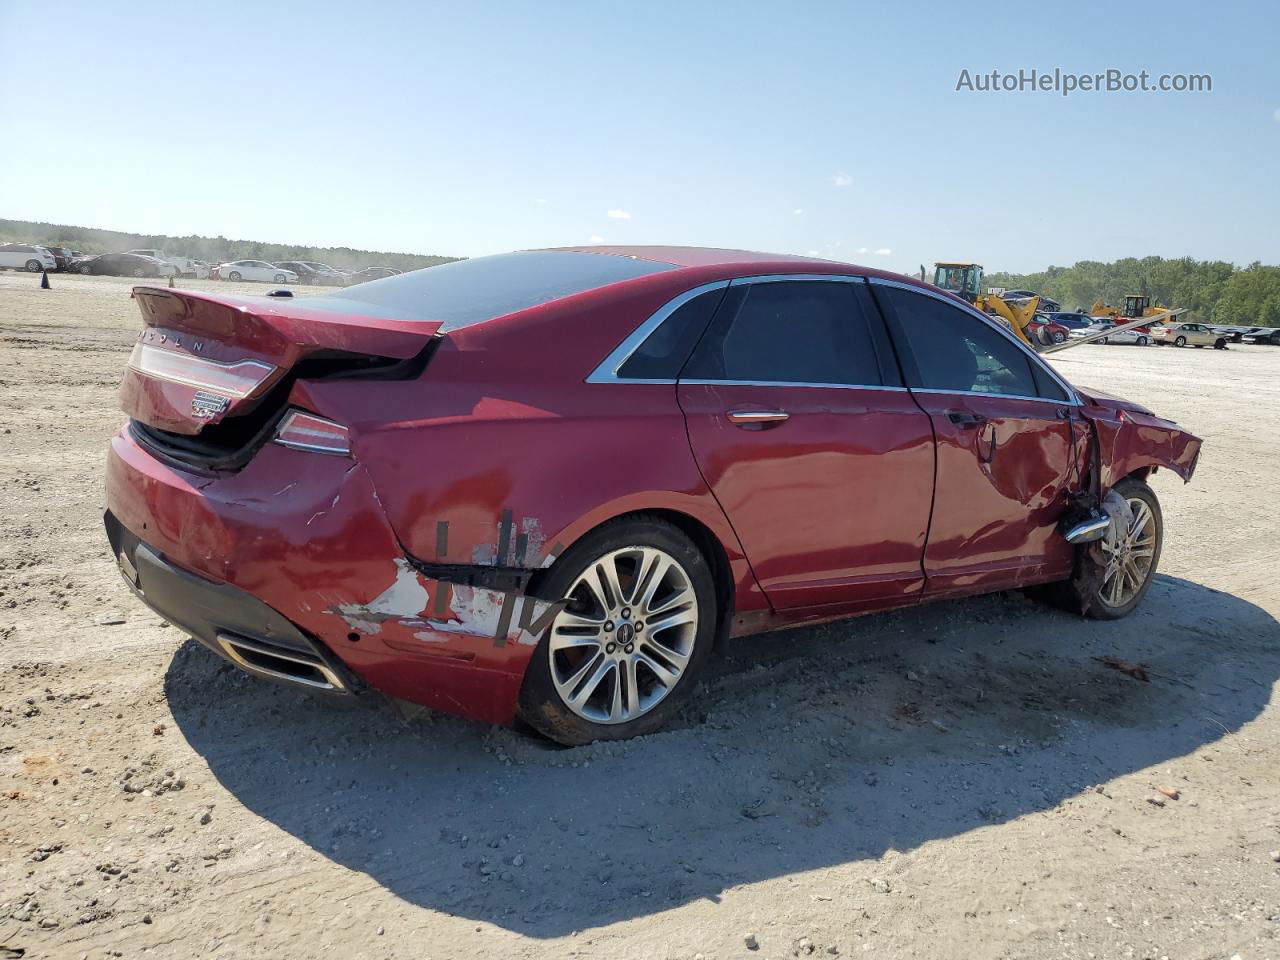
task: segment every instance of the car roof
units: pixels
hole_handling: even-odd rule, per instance
[[[774,254],[734,249],[655,245],[616,246],[612,245],[588,245],[548,248],[542,248],[541,252],[570,252],[614,256],[663,262],[680,267],[693,267],[742,264],[761,265],[782,261],[793,266],[797,262],[810,262],[830,267],[835,261],[784,254]]]

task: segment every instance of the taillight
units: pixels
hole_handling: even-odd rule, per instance
[[[247,397],[265,383],[277,371],[273,365],[254,360],[226,363],[175,352],[144,343],[136,343],[128,365],[139,373],[148,377],[215,391],[239,399]]]
[[[281,423],[274,437],[274,441],[290,448],[344,456],[350,456],[349,435],[345,426],[311,414],[295,410],[290,412]]]

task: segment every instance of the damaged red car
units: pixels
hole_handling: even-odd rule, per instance
[[[126,581],[147,605],[231,662],[256,675],[341,696],[368,691],[504,725],[519,718],[563,744],[654,731],[690,698],[712,650],[745,634],[970,594],[1024,588],[1090,617],[1120,618],[1142,601],[1157,566],[1165,528],[1149,476],[1161,467],[1190,480],[1200,440],[1141,406],[1074,386],[997,323],[947,293],[904,277],[815,259],[697,248],[593,247],[518,252],[450,263],[311,298],[242,297],[140,286],[133,292],[144,322],[121,386],[128,422],[110,443],[106,530]]]

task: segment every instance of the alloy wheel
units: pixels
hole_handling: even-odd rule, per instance
[[[1138,497],[1131,497],[1126,500],[1132,515],[1126,529],[1118,534],[1114,529],[1109,529],[1106,536],[1099,544],[1105,563],[1102,585],[1099,592],[1100,599],[1109,606],[1115,608],[1122,607],[1140,592],[1150,575],[1156,546],[1156,526],[1155,515],[1146,501]]]
[[[700,608],[690,576],[681,563],[666,551],[653,547],[632,546],[612,551],[595,560],[578,576],[567,594],[568,604],[553,620],[547,646],[551,678],[557,693],[568,710],[589,721],[602,724],[622,724],[650,712],[673,690],[688,668],[698,630]]]

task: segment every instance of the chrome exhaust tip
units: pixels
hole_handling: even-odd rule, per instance
[[[349,694],[350,690],[336,672],[319,657],[298,651],[288,650],[241,636],[220,632],[215,637],[222,652],[238,666],[251,673],[315,689]]]
[[[1070,543],[1074,545],[1098,541],[1104,537],[1110,525],[1111,519],[1107,514],[1098,516],[1076,524],[1063,532],[1065,539]]]

